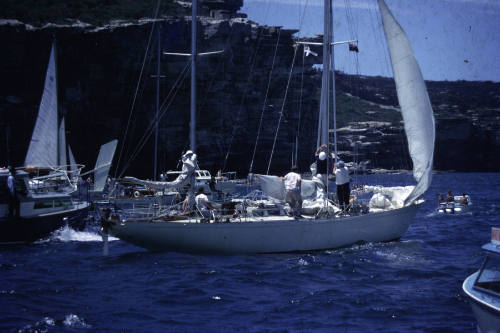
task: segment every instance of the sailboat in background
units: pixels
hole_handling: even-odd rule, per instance
[[[360,242],[376,242],[396,240],[404,235],[422,202],[421,196],[425,193],[431,182],[435,132],[433,113],[423,78],[408,39],[383,0],[378,0],[383,26],[389,49],[410,152],[414,167],[413,174],[417,184],[412,186],[384,188],[380,187],[365,187],[374,193],[375,202],[384,202],[383,206],[373,206],[368,213],[348,216],[336,214],[334,210],[324,209],[321,213],[297,219],[282,215],[271,216],[265,213],[260,216],[251,215],[244,202],[240,204],[241,213],[222,217],[225,223],[200,223],[207,219],[164,215],[153,219],[126,218],[117,213],[111,215],[106,226],[110,234],[128,242],[155,251],[167,250],[189,252],[254,253],[305,251],[337,248]],[[322,108],[320,112],[318,143],[328,142],[328,119],[331,93],[330,85],[333,66],[326,66],[323,71],[322,90]],[[332,41],[332,0],[325,0],[324,63],[333,65],[333,46],[337,44]],[[277,202],[284,202],[284,186],[278,176],[261,176],[262,191]],[[313,194],[314,185],[303,179],[302,196]],[[326,199],[326,208],[333,204]]]
[[[58,107],[56,61],[56,47],[54,42],[52,46],[45,81],[44,88],[38,114],[23,167],[16,168],[15,175],[15,185],[17,201],[16,212],[13,216],[9,215],[9,203],[5,200],[0,201],[0,243],[20,243],[31,242],[47,236],[53,231],[68,223],[79,223],[86,214],[89,207],[89,202],[75,199],[71,196],[77,189],[77,182],[79,173],[83,166],[75,163],[71,148],[69,149],[71,165],[67,166],[65,125],[63,118],[58,129]],[[0,173],[0,180],[6,183],[9,173],[5,171]],[[8,197],[5,193],[2,197]]]

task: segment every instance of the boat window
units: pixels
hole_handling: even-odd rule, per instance
[[[62,207],[71,206],[72,204],[71,200],[55,200],[54,202],[54,206],[57,207]]]
[[[35,202],[34,207],[34,209],[38,209],[51,208],[53,207],[53,202],[52,200],[50,201],[43,201]]]
[[[476,280],[474,284],[474,288],[477,288],[500,295],[500,256],[488,256],[485,261]]]

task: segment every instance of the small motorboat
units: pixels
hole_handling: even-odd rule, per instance
[[[478,322],[478,332],[500,332],[500,228],[493,227],[491,242],[483,245],[482,249],[486,252],[486,258],[480,270],[467,277],[463,284],[462,288],[468,297],[474,314]]]
[[[471,199],[469,195],[463,196],[453,196],[454,200],[451,202],[440,202],[438,208],[436,209],[438,213],[447,214],[464,213],[469,211],[472,205]]]

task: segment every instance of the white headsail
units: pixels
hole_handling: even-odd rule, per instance
[[[118,140],[115,139],[101,146],[94,170],[94,191],[98,192],[103,190],[105,185],[114,155]]]
[[[37,118],[25,160],[24,165],[39,166],[56,166],[58,163],[57,157],[58,147],[58,122],[57,111],[58,107],[57,98],[57,82],[55,56],[55,44],[53,44],[46,74],[45,83]]]
[[[59,165],[63,166],[67,165],[66,146],[66,138],[65,123],[64,118],[63,116],[59,129],[59,161]]]
[[[435,134],[434,118],[432,108],[423,77],[406,34],[394,17],[383,0],[378,0],[385,34],[390,54],[399,103],[401,107],[405,130],[408,142],[410,155],[413,162],[413,174],[417,184],[405,201],[405,205],[411,204],[428,189],[431,183]]]
[[[68,145],[69,156],[70,164],[70,171],[74,172],[77,168],[76,162],[70,146]]]

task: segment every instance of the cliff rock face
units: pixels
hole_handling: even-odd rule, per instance
[[[38,28],[12,21],[4,21],[0,26],[0,36],[7,51],[0,54],[0,165],[22,165],[40,101],[45,73],[53,37],[57,40],[57,59],[60,111],[66,118],[67,135],[77,161],[91,167],[95,162],[99,145],[115,138],[120,140],[114,163],[119,173],[152,178],[154,135],[151,131],[155,116],[157,33],[152,27],[159,28],[162,52],[190,53],[190,16],[164,16],[155,21],[145,20],[132,23],[116,22],[100,27],[79,23],[66,26],[49,26]],[[200,167],[215,172],[219,169],[236,170],[243,176],[248,172],[253,157],[253,172],[265,173],[273,150],[270,172],[281,174],[289,170],[298,133],[297,162],[301,171],[308,171],[316,144],[316,130],[321,73],[311,67],[322,58],[306,57],[303,64],[302,49],[297,50],[293,70],[294,49],[293,31],[256,25],[237,12],[242,1],[215,1],[205,1],[200,11],[198,52],[225,50],[221,55],[200,56],[198,61],[197,146]],[[370,161],[368,167],[392,169],[411,168],[392,79],[337,74],[338,125],[339,149],[344,160]],[[500,143],[498,113],[500,90],[498,83],[474,83],[482,95],[471,100],[465,83],[447,83],[429,82],[428,86],[437,119],[437,141],[435,163],[437,169],[488,171],[497,170]],[[189,124],[190,78],[188,57],[161,55],[161,62],[159,155],[159,171],[177,168],[180,152],[189,148]],[[187,12],[190,2],[176,1],[181,8],[175,14]]]

